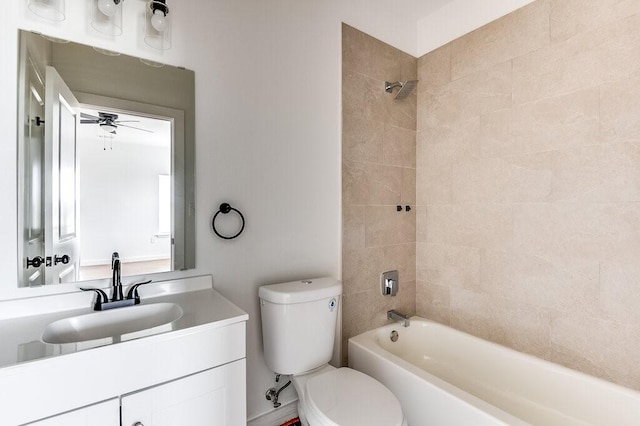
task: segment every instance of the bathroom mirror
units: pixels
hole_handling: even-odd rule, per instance
[[[18,287],[29,287],[106,278],[110,278],[112,253],[117,252],[122,262],[122,275],[139,275],[195,268],[194,173],[195,83],[194,71],[168,66],[75,43],[66,42],[27,31],[20,31],[18,98]]]

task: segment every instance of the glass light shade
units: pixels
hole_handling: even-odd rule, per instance
[[[109,17],[113,17],[115,15],[117,6],[115,2],[111,0],[98,0],[97,3],[98,8],[100,12]]]
[[[65,0],[28,0],[28,7],[31,12],[42,18],[52,21],[63,21],[65,18]]]
[[[104,131],[109,133],[115,131],[117,128],[118,127],[112,124],[104,123],[102,124],[100,124],[100,128]]]
[[[146,9],[145,30],[145,35],[144,39],[146,44],[153,48],[160,50],[166,50],[171,48],[171,16],[166,5],[166,3],[158,0],[150,0]],[[165,15],[164,9],[167,11]]]
[[[93,4],[92,9],[92,15],[91,26],[97,31],[103,34],[113,36],[117,36],[122,34],[122,0],[92,0]]]

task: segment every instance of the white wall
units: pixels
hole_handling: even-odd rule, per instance
[[[417,46],[414,55],[419,57],[461,36],[517,9],[533,1],[534,0],[450,0],[437,9],[418,20],[417,29]]]
[[[159,189],[158,178],[160,174],[169,175],[171,171],[171,146],[142,145],[131,141],[124,140],[122,135],[115,135],[112,150],[109,141],[106,146],[98,136],[103,132],[95,125],[81,125],[78,134],[80,229],[81,250],[80,255],[81,265],[109,264],[111,260],[111,253],[116,250],[124,262],[170,258],[170,238],[154,238],[158,232],[159,222],[158,210],[159,202]],[[159,135],[170,138],[170,135]]]

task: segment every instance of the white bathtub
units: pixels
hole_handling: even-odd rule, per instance
[[[350,366],[375,378],[387,386],[400,400],[410,426],[433,425],[563,425],[640,425],[640,393],[486,341],[442,325],[414,316],[408,329],[396,323],[367,332],[350,339],[348,347]],[[399,333],[398,341],[392,343],[390,336],[392,329]]]

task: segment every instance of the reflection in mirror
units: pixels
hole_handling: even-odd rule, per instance
[[[135,58],[123,55],[104,55],[97,49],[73,43],[55,43],[37,34],[21,31],[19,67],[18,202],[19,255],[18,282],[23,287],[106,278],[111,277],[111,257],[113,252],[119,252],[123,275],[138,275],[191,268],[195,267],[193,170],[195,109],[194,72],[170,66],[152,67]]]

